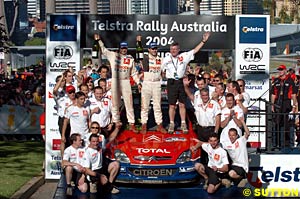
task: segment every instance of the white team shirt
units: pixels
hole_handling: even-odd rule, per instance
[[[92,123],[93,121],[97,121],[99,123],[100,127],[105,127],[111,123],[111,119],[112,103],[110,99],[108,98],[103,98],[99,101],[98,101],[94,98],[92,98],[91,101],[90,109],[92,110],[97,107],[99,107],[101,112],[92,114],[91,119]]]
[[[156,81],[160,82],[161,81],[162,63],[162,58],[161,58],[158,56],[155,57],[150,54],[148,54],[149,60],[149,69],[148,71],[144,71],[144,81]]]
[[[64,96],[62,97],[55,98],[58,110],[57,111],[58,116],[60,117],[64,117],[66,112],[66,108],[67,108],[74,103],[72,101],[68,96]]]
[[[166,71],[166,78],[168,78],[175,79],[174,74],[176,73],[178,77],[179,78],[183,78],[183,77],[185,74],[187,65],[190,61],[194,59],[194,50],[191,50],[191,51],[180,53],[182,54],[177,55],[177,57],[171,57],[173,56],[169,53],[167,53],[163,60],[162,65],[162,70],[165,71]]]
[[[221,96],[218,100],[218,102],[222,110],[226,105],[226,99],[224,94],[223,96]]]
[[[98,151],[95,149],[88,147],[85,152],[84,156],[84,160],[83,167],[89,168],[94,171],[94,170],[101,169],[102,167],[102,150]]]
[[[244,99],[242,103],[245,108],[248,108],[249,107],[249,103],[248,103],[247,99],[244,98]],[[239,94],[235,96],[235,99],[236,101],[239,100]],[[244,96],[244,95],[243,94],[243,96]],[[249,100],[250,102],[250,99]],[[237,102],[236,103],[237,105]]]
[[[247,173],[249,169],[249,165],[248,154],[246,144],[247,144],[247,140],[244,135],[243,137],[239,137],[234,143],[228,142],[222,144],[224,149],[227,150],[228,153],[233,162],[232,165],[238,166],[243,168]]]
[[[228,134],[229,129],[231,128],[235,128],[240,136],[242,135],[242,131],[241,130],[234,121],[232,118],[224,129],[223,127],[223,129],[220,136],[220,141],[223,145],[224,142],[230,142]],[[225,120],[230,114],[230,109],[228,107],[224,107],[221,111],[221,122]],[[233,109],[238,120],[244,116],[243,112],[241,108],[237,106],[234,106]]]
[[[209,143],[203,143],[202,146],[203,150],[207,152],[208,154],[209,161],[208,162],[208,167],[213,168],[211,167],[216,166],[218,168],[222,168],[224,165],[229,164],[229,163],[226,151],[223,148],[219,147],[215,149],[213,149]]]
[[[77,148],[79,149],[74,148],[72,145],[68,147],[64,150],[63,160],[65,160],[72,163],[77,163],[81,165],[83,165],[83,158],[85,150],[84,148]],[[75,166],[73,167],[77,170],[79,169]]]
[[[70,121],[71,130],[70,135],[71,135],[74,133],[78,133],[82,135],[82,136],[88,133],[89,131],[88,124],[90,116],[90,111],[89,107],[83,107],[79,108],[78,106],[72,105],[66,109],[66,112],[65,117],[69,119]]]
[[[204,105],[202,100],[200,96],[200,92],[199,90],[195,92],[194,97],[194,103],[193,103],[195,110],[195,115],[197,119],[198,124],[201,126],[207,127],[208,126],[215,126],[216,122],[215,117],[220,114],[221,114],[221,110],[220,106],[216,101],[212,100],[210,100]]]

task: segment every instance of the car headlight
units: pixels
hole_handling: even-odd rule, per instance
[[[190,161],[191,157],[191,152],[192,151],[188,150],[184,152],[183,152],[176,161],[176,163],[184,163],[188,161]]]
[[[126,163],[130,163],[130,161],[126,154],[120,150],[115,150],[114,155],[116,160],[120,161],[118,162]]]

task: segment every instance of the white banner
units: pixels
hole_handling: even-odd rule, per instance
[[[265,100],[269,101],[269,69],[270,47],[270,20],[268,15],[237,15],[236,18],[235,63],[235,79],[244,79],[246,83],[245,89],[250,95],[251,99],[249,110],[262,111],[266,110]],[[265,127],[266,122],[266,118],[264,114],[255,116],[249,114],[247,118],[247,125],[252,126],[250,128],[251,134],[248,141],[256,147],[265,147],[266,139],[266,131]]]
[[[60,179],[61,170],[61,164],[60,141],[61,137],[58,126],[58,116],[55,107],[56,105],[53,96],[53,89],[56,83],[55,80],[58,75],[62,75],[63,72],[70,67],[76,72],[80,67],[80,15],[60,15],[47,15],[47,35],[46,58],[47,56],[46,65],[47,70],[46,75],[46,139],[46,149],[45,160],[46,158],[45,175],[45,179]]]
[[[300,162],[299,155],[286,155],[288,154],[277,155],[271,154],[273,155],[254,155],[250,156],[249,173],[248,180],[250,184],[256,188],[271,188],[278,189],[283,188],[294,189],[298,189],[300,190],[299,186],[300,178]]]

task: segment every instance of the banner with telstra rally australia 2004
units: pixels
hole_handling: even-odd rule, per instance
[[[202,38],[202,34],[205,32],[212,32],[210,40],[203,48],[210,49],[234,49],[234,38],[235,24],[234,17],[216,16],[191,16],[169,15],[82,15],[82,25],[81,34],[81,47],[91,47],[93,40],[93,34],[96,33],[100,34],[103,41],[108,48],[118,48],[119,43],[122,41],[127,41],[129,45],[129,48],[135,48],[136,35],[142,35],[143,39],[143,46],[146,47],[151,42],[157,42],[159,45],[161,50],[168,47],[174,41],[180,42],[181,50],[188,50],[194,47]]]

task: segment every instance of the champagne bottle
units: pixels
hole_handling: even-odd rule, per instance
[[[142,43],[141,40],[141,36],[137,36],[136,49],[136,60],[139,61],[143,60],[144,56]]]
[[[92,58],[94,59],[98,59],[99,55],[99,47],[100,49],[99,45],[98,40],[94,40],[94,41],[92,49]]]

